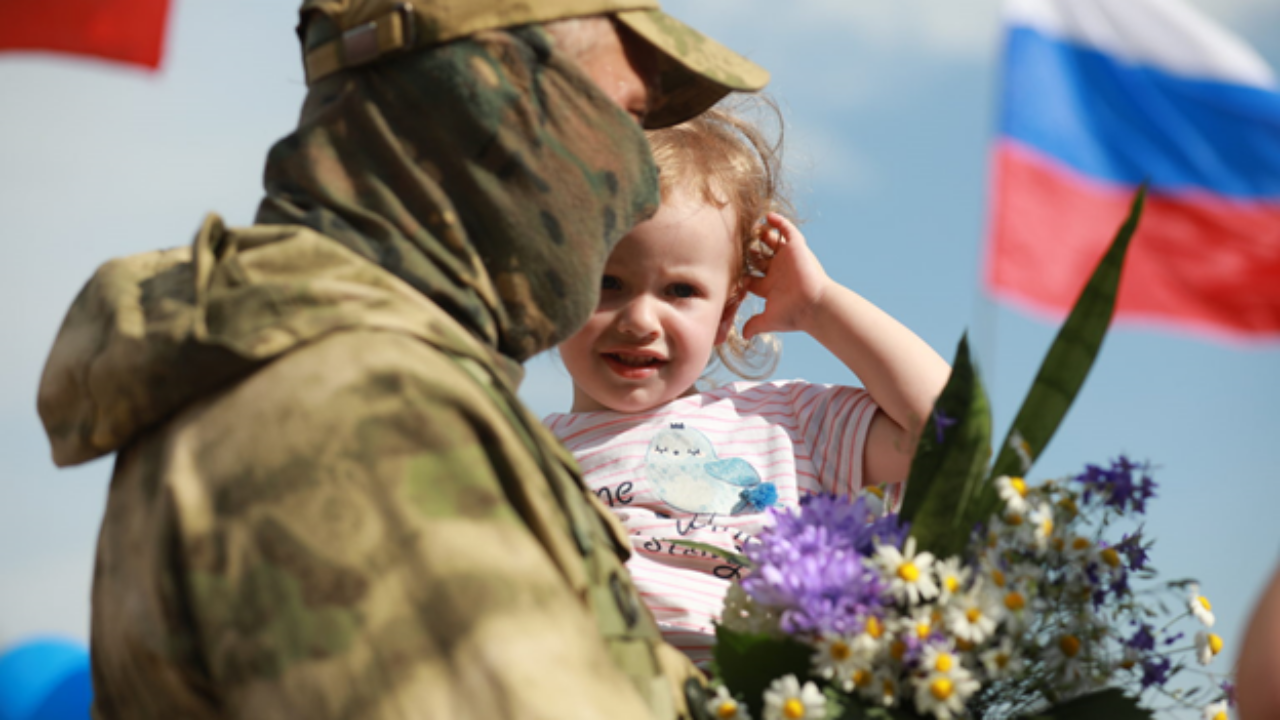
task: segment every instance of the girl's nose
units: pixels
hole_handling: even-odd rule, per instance
[[[657,309],[652,299],[643,295],[631,299],[619,312],[617,318],[617,329],[622,333],[640,339],[649,339],[658,335],[660,327],[657,314]]]

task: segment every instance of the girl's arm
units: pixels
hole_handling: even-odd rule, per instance
[[[840,359],[860,380],[881,409],[871,423],[864,463],[864,481],[872,485],[905,481],[917,442],[935,402],[950,374],[950,366],[933,349],[905,326],[853,291],[832,280],[807,245],[804,236],[788,219],[770,212],[762,239],[774,253],[763,275],[748,282],[748,289],[766,300],[765,309],[746,323],[743,332],[747,339],[761,332],[805,331]]]

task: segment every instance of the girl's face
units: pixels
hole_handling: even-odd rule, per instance
[[[655,216],[627,233],[608,258],[602,281],[600,303],[584,327],[560,345],[560,355],[574,382],[573,412],[607,410],[628,413],[647,411],[693,391],[694,384],[705,369],[715,346],[724,341],[739,303],[731,298],[731,288],[736,285],[738,258],[733,209],[711,206],[678,187],[664,200]]]

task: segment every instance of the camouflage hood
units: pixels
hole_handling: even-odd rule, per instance
[[[554,50],[545,33],[533,25],[513,32],[485,31],[471,39],[336,76],[314,85],[308,97],[299,130],[273,147],[266,168],[267,197],[258,212],[258,223],[309,225],[403,279],[503,353],[519,362],[555,344],[584,322],[596,303],[599,272],[611,246],[625,231],[657,209],[656,174],[642,130],[571,61]]]
[[[595,305],[602,262],[621,234],[657,208],[656,173],[642,131],[534,27],[511,32],[495,31],[326,80],[311,88],[298,130],[271,149],[266,170],[267,193],[254,228],[228,231],[215,216],[206,221],[192,248],[144,254],[105,264],[74,301],[47,362],[37,403],[59,465],[77,464],[114,451],[146,429],[285,352],[337,329],[371,326],[411,334],[456,354],[472,357],[518,383],[518,362],[556,343],[583,322]]]

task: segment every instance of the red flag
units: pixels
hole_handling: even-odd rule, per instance
[[[155,69],[161,61],[169,0],[0,0],[0,50],[43,50],[95,56],[144,66]]]
[[[1240,339],[1274,337],[1280,333],[1280,203],[1248,205],[1202,195],[1195,204],[1151,193],[1129,252],[1117,304],[1117,318],[1185,328],[1207,336]],[[994,219],[987,259],[988,282],[995,296],[1060,317],[1071,307],[1126,214],[1133,196],[1131,188],[1092,188],[1069,177],[1032,151],[1006,143],[997,154]]]
[[[1245,43],[1204,18],[1181,0],[1006,0],[1007,31],[999,141],[996,145],[992,220],[987,262],[988,285],[999,298],[1065,314],[1124,216],[1137,186],[1147,184],[1148,201],[1127,258],[1115,316],[1238,338],[1280,338],[1280,85],[1270,67]]]

